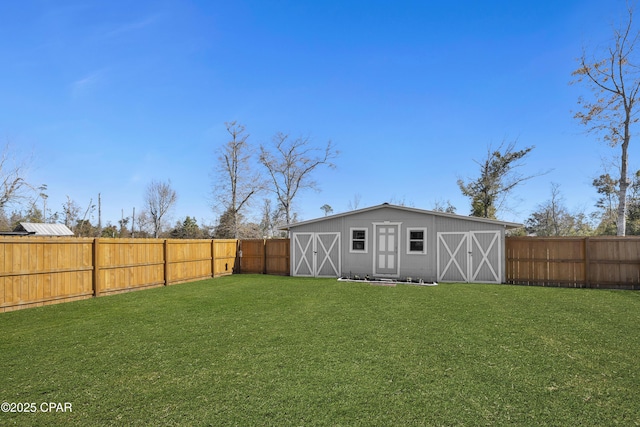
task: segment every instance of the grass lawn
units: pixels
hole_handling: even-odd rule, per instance
[[[324,279],[239,275],[71,303],[0,314],[0,402],[36,403],[37,413],[0,413],[0,425],[212,425],[432,426],[526,425],[581,426],[640,425],[640,292],[610,291],[445,283],[435,287],[408,286],[386,287]],[[73,412],[42,412],[41,403],[71,403]]]

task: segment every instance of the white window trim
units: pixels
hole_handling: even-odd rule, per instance
[[[368,235],[369,235],[367,227],[351,227],[349,233],[349,252],[359,254],[368,254]],[[353,250],[353,231],[364,231],[365,235],[364,240],[364,250]]]
[[[427,255],[427,227],[408,227],[406,231],[407,232],[406,236],[407,238],[406,255]],[[413,231],[423,231],[423,250],[419,252],[419,251],[410,251],[411,244],[410,233]]]

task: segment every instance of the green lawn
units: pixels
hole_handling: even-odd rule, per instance
[[[443,284],[436,287],[407,286],[386,287],[324,279],[240,275],[89,300],[0,314],[0,402],[36,404],[37,413],[0,413],[0,425],[274,425],[368,426],[589,425],[640,425],[640,292],[521,287],[501,285]],[[42,402],[71,403],[73,412],[41,412]]]

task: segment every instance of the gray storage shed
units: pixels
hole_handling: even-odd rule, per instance
[[[421,279],[426,282],[445,281],[463,282],[502,283],[505,277],[505,230],[522,227],[521,224],[385,204],[289,225],[291,252],[291,275],[317,277],[350,277],[355,275],[402,280]]]

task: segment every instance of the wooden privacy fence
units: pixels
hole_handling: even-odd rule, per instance
[[[640,237],[506,237],[506,282],[514,284],[615,289],[640,289]]]
[[[268,240],[257,239],[253,240],[241,240],[239,246],[240,268],[240,273],[253,273],[275,275],[290,275],[290,262],[289,257],[290,247],[290,243],[289,239],[278,239]]]
[[[238,250],[243,241],[234,240],[132,239],[29,237],[0,237],[0,312],[70,301],[215,277],[241,272],[242,268]],[[288,274],[288,243],[281,242],[273,243],[267,239],[262,247],[274,249],[252,249],[249,244],[243,252],[248,255],[246,272],[259,272],[271,274]],[[264,254],[262,271],[253,271],[256,251]],[[267,258],[270,253],[275,253],[273,259]]]

